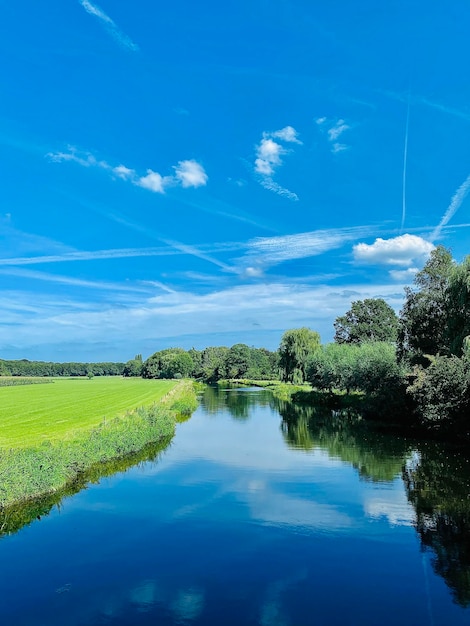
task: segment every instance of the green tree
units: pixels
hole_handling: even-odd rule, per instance
[[[123,376],[128,377],[137,377],[141,376],[142,372],[143,364],[142,355],[138,354],[132,359],[127,362],[124,367]]]
[[[454,267],[451,273],[447,290],[448,296],[448,310],[446,336],[448,343],[450,353],[459,356],[462,354],[466,337],[470,336],[470,256],[467,256],[462,263]]]
[[[400,358],[407,357],[413,362],[429,363],[423,356],[449,353],[448,317],[449,313],[449,289],[450,278],[455,266],[450,251],[443,246],[439,246],[432,251],[429,259],[421,271],[417,273],[414,283],[414,288],[405,288],[405,302],[400,315],[400,322],[398,338],[398,354]]]
[[[335,331],[335,335],[334,339],[336,343],[343,343],[360,344],[366,342],[377,341],[396,342],[398,333],[398,319],[393,309],[382,299],[371,299],[359,300],[352,303],[351,307],[344,316],[337,317],[334,323]]]
[[[279,359],[281,379],[286,382],[290,382],[296,384],[300,384],[306,381],[306,369],[309,358],[320,346],[320,337],[319,333],[308,328],[304,327],[297,329],[292,329],[285,332],[282,337],[279,349]]]
[[[169,348],[155,353],[148,358],[143,365],[142,374],[143,378],[157,378],[161,379],[185,377],[189,376],[192,372],[194,368],[194,364],[190,355],[183,348]]]
[[[208,347],[202,351],[201,367],[204,380],[210,382],[214,382],[225,377],[225,360],[229,350],[227,347]]]
[[[229,349],[225,359],[225,366],[226,376],[229,378],[241,378],[245,377],[251,363],[251,352],[249,347],[245,344],[240,343],[234,345]]]

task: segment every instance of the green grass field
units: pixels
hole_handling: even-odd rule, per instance
[[[139,378],[96,377],[90,380],[86,378],[74,379],[55,379],[53,384],[38,384],[0,388],[0,448],[26,448],[40,444],[45,440],[53,442],[69,437],[81,430],[91,429],[102,422],[103,418],[112,419],[140,406],[148,406],[158,401],[177,385],[177,381],[159,380],[147,380]]]

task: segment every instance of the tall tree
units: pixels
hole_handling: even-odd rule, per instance
[[[336,343],[344,343],[359,344],[373,341],[396,342],[398,333],[398,319],[392,307],[385,302],[385,300],[379,298],[377,299],[371,299],[359,300],[352,303],[351,308],[344,316],[337,317],[334,323],[335,331],[335,335],[334,339]]]
[[[300,384],[306,381],[306,370],[308,359],[320,346],[320,337],[319,333],[306,327],[296,329],[292,329],[285,332],[282,337],[279,349],[281,377],[283,381]]]
[[[413,361],[422,361],[424,355],[447,354],[449,350],[448,318],[449,312],[449,295],[448,290],[451,276],[455,266],[450,251],[443,246],[439,246],[432,251],[429,259],[421,271],[416,275],[413,288],[405,288],[405,302],[400,317],[400,324],[398,338],[398,353],[400,357],[407,356]]]
[[[465,341],[470,335],[470,256],[467,256],[462,263],[456,266],[453,270],[450,277],[447,291],[448,295],[447,331],[446,332],[450,353],[458,356],[462,356]]]

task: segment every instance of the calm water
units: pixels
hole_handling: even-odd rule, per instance
[[[470,625],[470,529],[469,474],[467,460],[436,444],[421,444],[367,430],[340,416],[328,417],[275,400],[262,390],[207,390],[194,417],[179,426],[173,443],[158,458],[101,480],[75,495],[65,498],[46,515],[0,540],[0,617],[3,626],[133,625],[259,625],[263,626],[344,625]]]

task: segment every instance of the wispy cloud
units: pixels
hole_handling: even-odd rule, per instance
[[[439,238],[442,230],[459,209],[470,190],[470,174],[457,190],[452,198],[450,203],[440,222],[433,231],[430,237],[430,241],[432,242]]]
[[[427,258],[434,247],[432,243],[416,235],[405,234],[389,239],[377,238],[373,244],[359,243],[353,247],[353,255],[356,262],[361,264],[372,265],[394,265],[406,267],[418,262],[422,262]]]
[[[411,104],[422,105],[452,116],[462,119],[466,121],[470,121],[470,111],[464,111],[430,99],[425,96],[413,95],[410,99]],[[386,90],[377,90],[378,93],[401,102],[408,102],[408,93],[398,93]]]
[[[264,132],[261,141],[256,147],[256,157],[254,167],[255,173],[259,175],[260,184],[266,189],[291,200],[298,200],[298,195],[283,187],[273,180],[274,172],[283,164],[281,156],[292,151],[273,139],[276,139],[287,143],[302,144],[298,137],[297,131],[291,126],[287,126],[282,129],[270,132]]]
[[[145,175],[139,176],[135,170],[122,164],[115,166],[110,165],[107,161],[98,159],[91,153],[77,150],[74,146],[69,146],[67,152],[51,152],[45,155],[53,162],[74,162],[84,167],[96,167],[105,170],[112,176],[130,182],[136,186],[144,188],[155,193],[163,194],[170,187],[180,186],[185,188],[206,186],[209,177],[201,164],[194,160],[179,161],[173,168],[176,174],[164,176],[148,168]]]
[[[401,308],[403,297],[401,285],[380,284],[337,286],[334,291],[327,285],[311,285],[276,283],[255,283],[202,294],[188,292],[166,293],[150,298],[136,306],[114,306],[103,308],[101,303],[90,303],[87,310],[77,309],[75,302],[67,303],[59,302],[53,306],[46,300],[39,300],[28,315],[26,308],[31,306],[30,292],[3,294],[0,298],[2,311],[14,305],[18,313],[11,312],[11,320],[16,324],[15,341],[18,351],[42,344],[47,352],[52,344],[69,343],[72,335],[74,342],[86,342],[90,350],[95,342],[114,345],[115,358],[121,358],[136,347],[159,345],[168,337],[184,346],[186,334],[212,336],[216,332],[235,332],[240,336],[256,327],[261,332],[276,331],[279,338],[285,328],[308,325],[324,333],[331,332],[332,320],[349,308],[351,300],[383,296],[395,310]],[[0,345],[11,344],[10,330],[6,324],[0,327]]]
[[[239,265],[245,266],[245,270],[251,269],[253,276],[255,271],[259,274],[265,269],[284,262],[316,256],[341,247],[346,243],[370,235],[371,227],[361,227],[321,230],[274,237],[258,237],[247,242],[245,255],[238,260]]]
[[[267,190],[272,191],[278,195],[285,197],[290,200],[296,201],[300,199],[297,194],[283,187],[273,180],[271,177],[268,176],[263,178],[261,181],[261,185]]]
[[[328,140],[331,145],[331,152],[335,154],[349,149],[349,145],[339,142],[338,140],[343,133],[351,128],[345,121],[344,119],[340,119],[335,122],[331,122],[325,117],[318,117],[315,121],[318,126],[324,131],[326,131]]]
[[[161,247],[159,248],[135,248],[113,249],[89,251],[82,251],[68,252],[60,254],[23,257],[0,258],[0,266],[17,266],[49,263],[87,261],[110,259],[140,257],[162,256],[176,254],[179,252],[173,248]]]
[[[49,253],[53,252],[59,254],[73,251],[74,249],[50,238],[22,231],[15,227],[10,217],[0,218],[0,248],[3,255],[5,256],[29,254],[33,253],[40,254]]]
[[[149,289],[142,286],[133,286],[128,284],[104,281],[94,281],[67,276],[16,268],[0,269],[0,274],[41,281],[66,285],[74,287],[82,287],[94,289],[116,291],[126,291],[148,293]]]
[[[116,24],[101,8],[87,0],[79,0],[79,2],[86,12],[98,19],[107,32],[123,47],[135,52],[139,50],[138,46],[124,33],[119,28]]]

